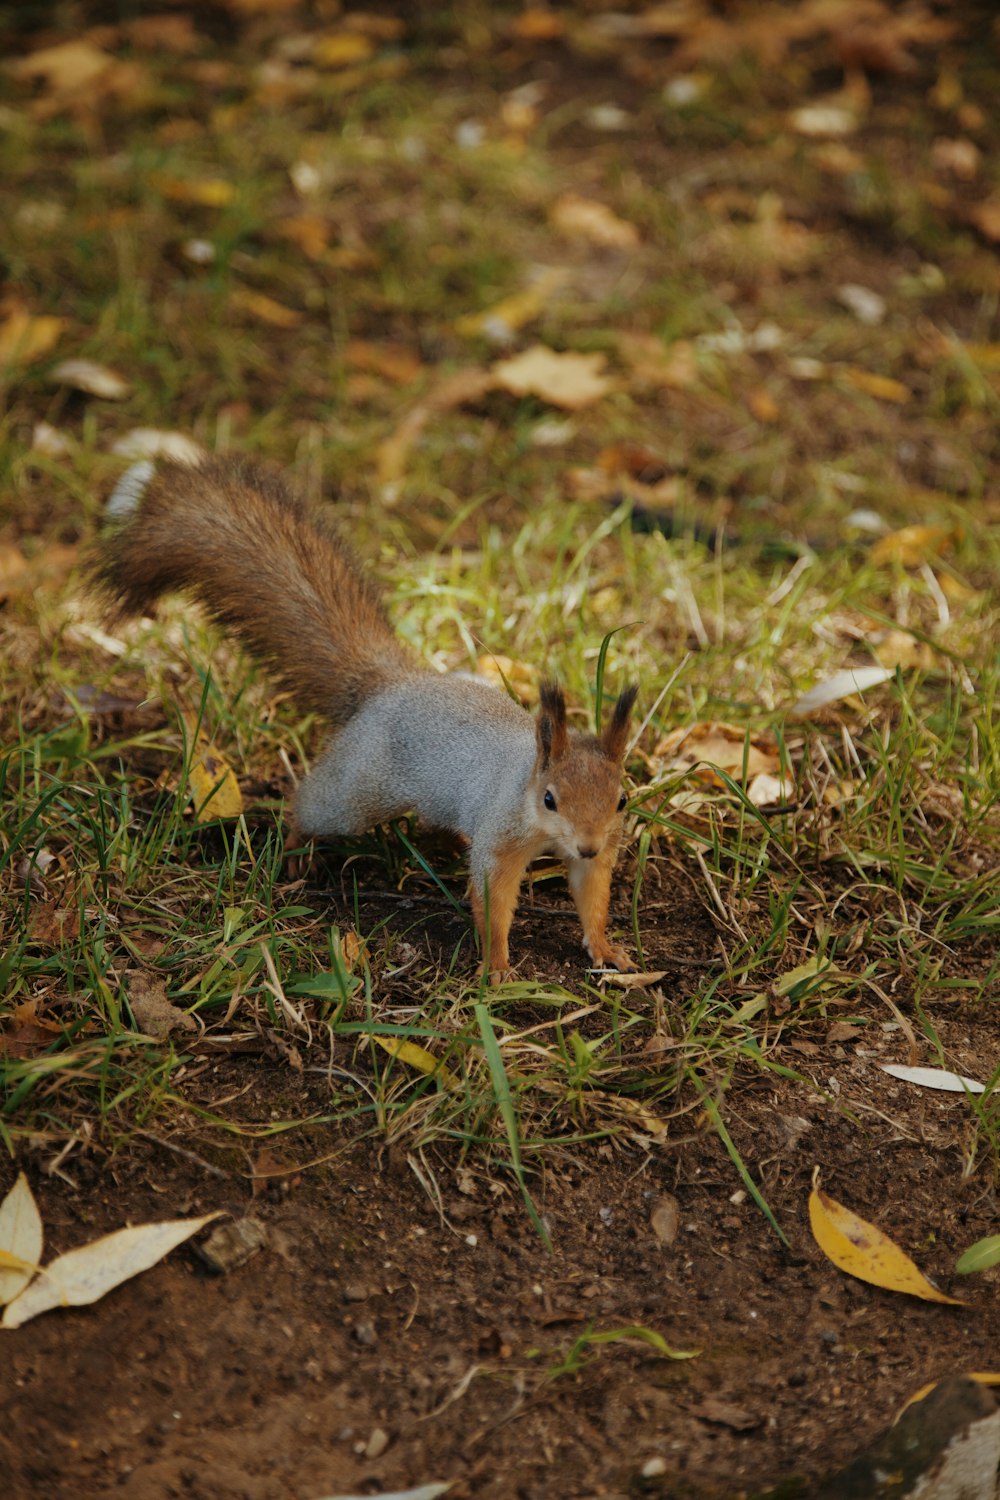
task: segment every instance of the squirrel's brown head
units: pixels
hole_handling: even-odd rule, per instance
[[[598,737],[569,732],[567,727],[565,698],[560,686],[548,682],[542,686],[536,725],[537,752],[532,794],[536,799],[536,812],[539,823],[549,835],[552,848],[564,859],[596,858],[609,844],[617,841],[626,800],[621,781],[631,711],[638,691],[632,686],[619,696],[605,728]]]

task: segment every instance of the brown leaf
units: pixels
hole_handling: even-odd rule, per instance
[[[247,312],[252,316],[277,327],[289,329],[297,327],[302,323],[303,314],[298,310],[290,308],[266,295],[248,288],[235,287],[230,298],[231,305]]]
[[[351,339],[345,349],[345,359],[348,365],[358,370],[371,371],[400,384],[410,384],[421,373],[423,366],[419,356],[406,345],[396,342],[376,343],[361,339]]]
[[[142,970],[130,969],[125,972],[128,995],[128,1002],[139,1030],[157,1040],[163,1040],[173,1031],[193,1032],[198,1029],[194,1017],[181,1010],[167,999],[164,982],[150,978]]]
[[[29,938],[32,942],[44,947],[57,948],[77,940],[80,930],[80,915],[78,906],[65,904],[53,899],[33,908],[28,925]]]

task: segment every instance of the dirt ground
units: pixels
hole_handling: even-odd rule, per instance
[[[327,1112],[329,1052],[320,1040],[295,1054],[261,1036],[237,1049],[202,1038],[170,1082],[182,1104],[156,1112],[126,1142],[81,1139],[58,1155],[44,1138],[17,1144],[46,1224],[48,1257],[126,1223],[220,1210],[259,1221],[265,1239],[256,1256],[223,1275],[211,1272],[194,1242],[90,1308],[55,1311],[0,1337],[0,1500],[321,1500],[452,1480],[451,1500],[536,1500],[659,1495],[694,1500],[805,1496],[880,1435],[913,1392],[945,1374],[998,1368],[1000,1267],[965,1281],[952,1272],[959,1253],[999,1227],[994,1162],[964,1173],[975,1127],[964,1096],[922,1091],[884,1075],[878,1063],[906,1061],[907,976],[901,974],[892,1009],[869,995],[851,1011],[865,1021],[847,1038],[832,1015],[797,1024],[786,1043],[776,1008],[769,1061],[789,1069],[788,1078],[742,1063],[724,1101],[724,1124],[789,1243],[785,1246],[753,1202],[711,1121],[687,1093],[662,1141],[586,1139],[531,1157],[531,1192],[553,1239],[550,1252],[533,1229],[512,1176],[455,1146],[410,1154],[411,1144],[324,1123],[268,1138],[268,1122]],[[682,1016],[691,973],[720,963],[720,936],[696,871],[671,855],[659,893],[642,902],[645,960],[666,977],[630,1004]],[[827,1261],[810,1234],[807,1201],[815,1165],[829,1190],[894,1238],[943,1289],[969,1300],[964,1308],[926,1303],[850,1280]],[[995,995],[943,989],[948,979],[983,976],[997,946],[986,930],[962,950],[943,953],[935,1029],[951,1065],[981,1079],[996,1068]],[[361,882],[361,911],[341,899],[335,869],[309,897],[335,919],[369,932],[378,920],[446,964],[465,928],[427,881],[408,910]],[[518,914],[512,941],[523,978],[580,983],[582,962],[566,891],[554,885]],[[877,286],[924,260],[921,246],[879,243],[879,224],[853,221],[833,182],[821,212],[849,227],[835,280]],[[936,483],[945,440],[996,445],[993,408],[960,425],[945,411],[926,423],[926,442],[898,460],[915,485]],[[825,426],[844,449],[870,436],[831,394],[829,412],[804,408],[791,447]],[[629,78],[576,60],[571,85],[598,104],[631,98]],[[680,179],[700,148],[680,142],[669,158],[638,141],[635,160],[644,172]],[[693,1358],[670,1360],[636,1339],[587,1345],[585,1334],[640,1325]],[[592,137],[566,130],[560,148],[586,172]],[[985,252],[968,250],[972,292],[947,310],[960,331]],[[200,1123],[199,1111],[223,1111],[244,1135]],[[547,60],[553,101],[561,98],[563,64]],[[690,417],[682,391],[671,409],[679,430]],[[0,1158],[0,1193],[14,1182],[16,1166]],[[988,25],[988,7],[977,7],[970,46]],[[616,891],[624,904],[633,873],[627,862]],[[718,446],[706,412],[699,413],[707,447]],[[780,531],[786,519],[777,499],[767,525]],[[526,1002],[516,1018],[530,1027],[539,1017]],[[637,1057],[647,1076],[657,1059]]]
[[[4,1338],[0,1492],[9,1496],[309,1500],[453,1480],[455,1497],[632,1496],[725,1497],[802,1494],[877,1438],[915,1389],[952,1371],[994,1368],[1000,1332],[996,1271],[967,1286],[948,1274],[960,1249],[996,1228],[997,1197],[981,1173],[963,1191],[956,1097],[916,1090],[877,1071],[878,1060],[900,1058],[899,1032],[874,1025],[853,1045],[826,1040],[821,1022],[778,1056],[812,1083],[741,1079],[725,1118],[732,1137],[789,1239],[787,1250],[743,1191],[727,1153],[703,1118],[685,1114],[652,1153],[619,1141],[564,1149],[532,1186],[554,1244],[545,1250],[508,1179],[438,1150],[419,1159],[324,1126],[248,1149],[196,1124],[157,1127],[107,1159],[83,1151],[54,1162],[38,1154],[32,1175],[53,1253],[131,1220],[221,1209],[260,1221],[267,1239],[255,1257],[225,1275],[212,1274],[190,1246],[91,1308],[49,1314]],[[827,1166],[827,1183],[900,1243],[940,1285],[970,1299],[969,1309],[923,1303],[847,1279],[826,1261],[809,1234],[806,1204],[814,1162]],[[245,1124],[324,1110],[326,1057],[316,1048],[298,1072],[276,1053],[221,1058],[206,1042],[180,1086],[191,1107],[227,1104],[230,1117]],[[667,1006],[683,1004],[685,961],[710,961],[714,935],[703,905],[679,893],[660,935]],[[559,921],[538,906],[524,917],[537,942],[539,978],[571,973],[578,958]],[[941,1036],[957,1064],[976,1072],[995,1041],[988,1017],[965,1012]],[[640,1324],[698,1357],[674,1362],[633,1341],[572,1349],[583,1333]],[[431,911],[424,940],[433,947],[454,937]]]

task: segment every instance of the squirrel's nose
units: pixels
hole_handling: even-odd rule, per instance
[[[579,857],[586,859],[594,858],[598,852],[597,846],[591,845],[578,845],[578,853]]]

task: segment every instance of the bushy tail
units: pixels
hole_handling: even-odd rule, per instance
[[[194,467],[176,463],[136,464],[120,479],[107,508],[115,524],[103,542],[96,571],[98,584],[118,616],[148,612],[160,595],[181,590],[202,603],[216,620],[232,629],[254,654],[272,666],[295,699],[338,725],[346,723],[369,696],[421,668],[395,635],[377,595],[348,546],[273,475],[250,461],[209,459]]]

